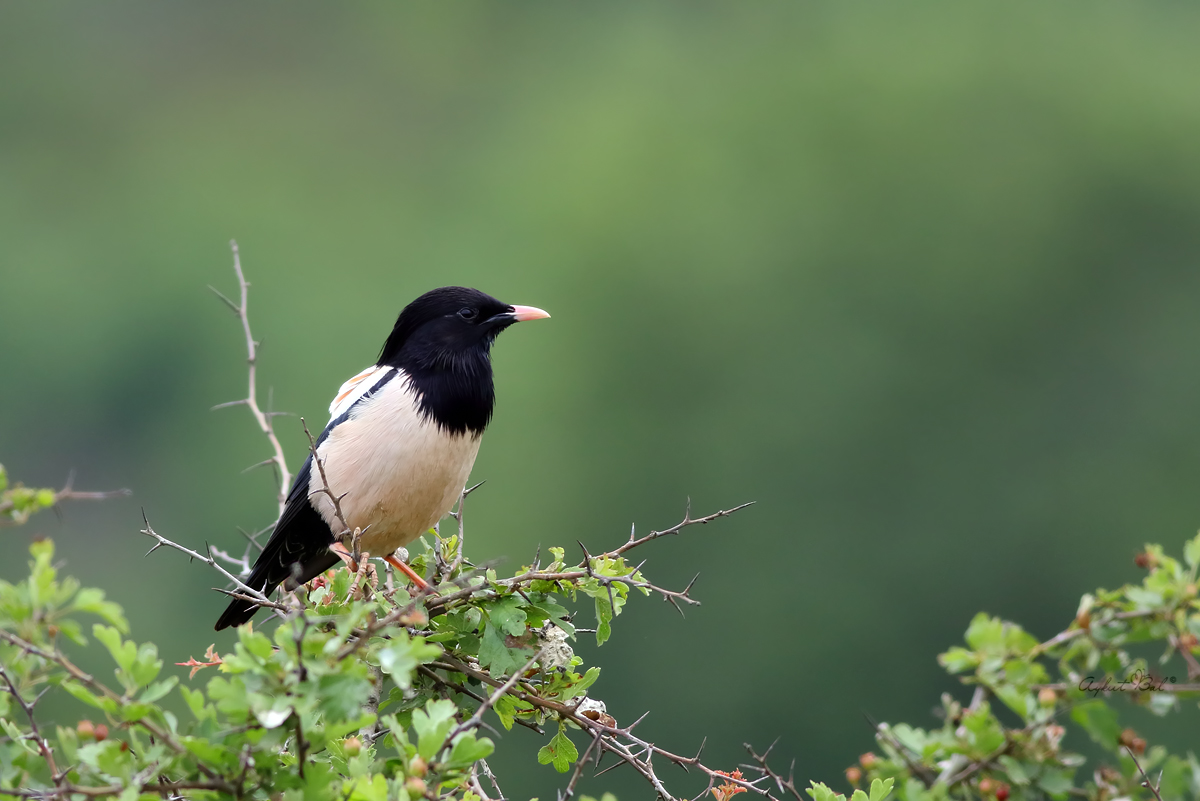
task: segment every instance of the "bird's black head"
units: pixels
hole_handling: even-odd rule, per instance
[[[515,322],[550,317],[547,313],[536,308],[506,304],[478,290],[462,287],[444,287],[425,293],[404,308],[381,351],[378,364],[399,368],[407,373],[421,396],[423,410],[445,428],[458,433],[469,429],[477,433],[482,431],[491,415],[494,398],[489,351],[499,333]]]

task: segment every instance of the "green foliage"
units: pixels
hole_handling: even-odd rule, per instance
[[[0,525],[19,525],[25,523],[31,515],[39,511],[50,508],[56,504],[56,490],[45,488],[41,489],[29,488],[18,482],[10,486],[6,470],[0,464]]]
[[[942,698],[943,727],[927,731],[903,724],[879,726],[877,738],[885,756],[867,755],[847,774],[852,778],[895,778],[899,801],[925,801],[969,788],[972,794],[1001,801],[1078,796],[1096,799],[1150,797],[1142,770],[1155,777],[1163,801],[1200,798],[1200,763],[1192,753],[1173,755],[1161,744],[1150,746],[1134,729],[1122,726],[1118,709],[1111,704],[1118,696],[1159,716],[1179,710],[1200,698],[1200,646],[1200,603],[1197,599],[1197,571],[1200,567],[1200,534],[1185,544],[1183,562],[1166,555],[1160,546],[1149,544],[1136,561],[1149,572],[1141,583],[1084,595],[1074,622],[1063,631],[1043,643],[1016,624],[980,613],[969,622],[964,646],[953,647],[938,657],[941,664],[976,690],[967,706],[947,694]],[[1086,758],[1063,747],[1068,721],[1108,753],[1110,758],[1094,769],[1084,769]],[[1130,652],[1130,647],[1154,643],[1166,647],[1154,665]]]
[[[509,578],[474,568],[460,556],[460,534],[444,540],[434,535],[413,562],[429,570],[435,592],[414,595],[369,571],[331,571],[313,582],[260,630],[244,624],[231,651],[177,664],[191,669],[186,678],[166,667],[154,644],[133,640],[122,610],[98,591],[57,575],[52,541],[33,541],[27,579],[0,585],[0,796],[159,798],[340,799],[359,801],[429,798],[480,801],[494,743],[480,731],[483,717],[554,733],[536,753],[537,763],[571,775],[571,792],[587,763],[604,750],[630,765],[670,799],[648,756],[698,768],[708,779],[707,792],[720,801],[744,792],[801,795],[790,777],[786,780],[755,753],[757,778],[710,769],[694,758],[676,756],[622,729],[589,693],[601,675],[598,666],[585,667],[567,643],[576,633],[571,606],[595,610],[598,642],[606,640],[632,589],[688,602],[687,592],[663,591],[625,561],[624,553],[648,540],[728,513],[723,512],[636,540],[568,566],[563,548],[551,548],[551,563],[524,565]],[[849,796],[815,781],[804,791],[816,801],[914,801],[942,801],[956,796],[996,801],[1150,799],[1181,801],[1200,797],[1200,763],[1192,753],[1177,754],[1122,725],[1115,697],[1165,716],[1200,698],[1199,535],[1184,545],[1182,561],[1149,544],[1136,562],[1148,571],[1142,583],[1085,594],[1072,625],[1044,642],[1015,624],[980,612],[970,622],[963,641],[938,657],[942,665],[974,689],[969,703],[944,694],[940,728],[879,724],[876,737],[884,755],[866,754],[846,774],[854,789]],[[48,691],[76,698],[82,717],[75,726],[49,727],[37,719],[36,703]],[[113,681],[84,673],[62,648],[67,645],[102,649],[113,662]],[[1108,753],[1098,766],[1063,746],[1068,724]],[[1155,665],[1130,649],[1166,645]],[[571,732],[587,736],[583,754]]]

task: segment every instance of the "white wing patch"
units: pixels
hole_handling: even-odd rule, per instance
[[[388,366],[381,366],[375,365],[361,372],[344,383],[331,403],[329,408],[331,421],[345,412],[371,388],[381,378],[385,376],[395,368]]]

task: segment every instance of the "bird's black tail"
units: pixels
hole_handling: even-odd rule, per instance
[[[275,529],[244,583],[268,596],[284,581],[294,579],[296,585],[288,584],[289,588],[308,581],[320,573],[334,566],[339,560],[337,555],[328,549],[335,542],[330,529],[308,500],[308,490],[312,456],[310,456],[295,479],[284,511],[276,525]],[[249,622],[260,606],[252,601],[234,598],[216,624],[215,629],[219,630]]]
[[[272,558],[268,559],[266,550],[257,561],[250,575],[244,582],[248,586],[260,591],[265,595],[269,595],[287,575],[277,578],[272,582],[268,579],[272,568],[278,569],[277,559]],[[216,624],[214,629],[219,631],[231,626],[237,626],[249,621],[260,607],[257,603],[234,597]]]

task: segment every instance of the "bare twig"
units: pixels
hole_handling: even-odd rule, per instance
[[[340,496],[334,494],[330,488],[324,466],[324,462],[318,454],[316,443],[303,417],[299,418],[304,431],[309,441],[311,456],[321,478],[322,487],[310,494],[323,494],[327,496],[332,504],[336,518],[341,527],[341,531],[337,533],[335,539],[339,539],[351,531],[350,527],[346,521],[341,508],[340,502],[344,495]]]
[[[26,701],[4,667],[0,664],[0,675],[8,686],[8,691],[27,716],[33,738],[50,771],[51,777],[59,787],[65,775],[60,774],[53,755],[53,751],[48,742],[42,735],[34,714],[34,707],[39,699],[40,695],[31,702]]]
[[[51,508],[56,507],[64,501],[72,501],[83,500],[92,501],[105,500],[117,497],[128,496],[132,494],[129,489],[121,489],[110,491],[78,491],[73,489],[74,475],[73,471],[68,477],[63,488],[54,493]],[[15,508],[15,502],[12,498],[8,500],[0,500],[0,518],[13,512]],[[28,515],[21,515],[20,519],[12,520],[0,519],[0,527],[23,523]]]
[[[1162,777],[1162,772],[1160,772],[1158,784],[1153,784],[1138,759],[1132,748],[1125,746],[1128,753],[1143,778],[1142,786],[1150,790],[1158,801],[1163,801],[1159,788]]]
[[[615,582],[657,593],[665,600],[670,602],[682,613],[679,601],[698,606],[700,602],[690,597],[689,593],[696,579],[692,580],[683,591],[669,590],[649,582],[631,578],[638,568],[634,568],[622,576],[607,576],[595,572],[593,565],[603,560],[614,561],[630,550],[660,537],[677,533],[687,526],[703,524],[728,516],[751,505],[752,501],[696,519],[690,518],[690,511],[685,514],[684,520],[668,529],[637,538],[632,532],[627,542],[612,550],[592,556],[580,542],[585,555],[580,564],[568,570],[554,572],[541,570],[536,564],[528,571],[512,578],[499,580],[497,584],[515,590],[535,581],[567,582],[586,577],[594,578],[609,589],[611,602],[611,585]],[[485,582],[453,592],[440,595],[431,601],[430,608],[446,608],[455,602],[470,597],[476,592],[489,589],[490,585]]]
[[[246,584],[219,564],[211,553],[207,556],[172,541],[155,532],[149,523],[143,510],[143,516],[145,528],[140,532],[156,540],[156,544],[147,552],[147,556],[159,548],[164,546],[176,549],[193,559],[198,560],[217,570],[236,586],[240,594],[222,590],[217,590],[236,597],[252,601],[262,606],[287,612],[287,607],[272,601],[262,593]]]
[[[807,801],[796,786],[794,780],[794,762],[789,770],[789,774],[786,780],[778,773],[771,768],[768,762],[768,758],[778,741],[777,739],[764,753],[758,754],[749,743],[743,743],[744,747],[754,761],[755,765],[742,765],[749,770],[757,772],[773,781],[780,792],[787,794],[800,801]]]
[[[248,371],[248,383],[247,396],[239,400],[217,405],[214,409],[238,405],[247,405],[261,431],[265,434],[273,450],[273,456],[260,464],[274,464],[278,472],[280,486],[278,496],[279,515],[282,516],[291,480],[281,444],[274,431],[272,419],[279,413],[264,413],[257,402],[256,366],[258,342],[253,338],[248,317],[248,294],[249,284],[246,280],[240,262],[239,250],[236,241],[231,240],[230,244],[233,256],[234,268],[239,283],[240,303],[235,303],[213,287],[209,287],[240,319],[246,340]]]

